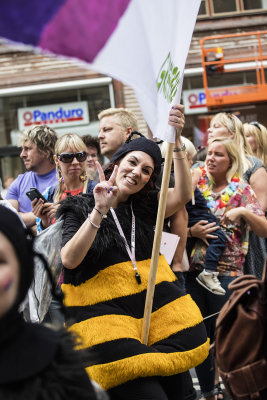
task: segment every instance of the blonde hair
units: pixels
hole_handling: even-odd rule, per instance
[[[255,124],[251,123],[245,123],[243,126],[245,134],[248,134],[254,137],[256,142],[256,146],[257,148],[255,153],[253,154],[257,157],[263,162],[266,167],[267,165],[267,131],[266,127],[259,123]]]
[[[181,139],[183,143],[186,147],[186,151],[187,155],[189,155],[193,158],[197,152],[196,151],[194,144],[187,138],[183,136],[181,136]],[[167,149],[167,142],[163,142],[161,145],[160,150],[161,150],[162,158],[165,158]]]
[[[229,169],[226,174],[226,179],[230,184],[230,182],[234,175],[236,175],[240,178],[242,178],[243,173],[242,168],[242,161],[240,155],[239,149],[238,148],[232,139],[228,138],[215,138],[208,142],[208,147],[212,144],[216,142],[218,142],[224,145],[231,163],[231,165]],[[207,175],[211,184],[213,184],[214,180],[212,176],[207,172]],[[206,166],[206,161],[205,164]]]
[[[117,121],[124,130],[126,130],[130,128],[134,131],[138,131],[138,122],[136,117],[134,113],[131,111],[127,109],[123,108],[110,108],[100,112],[98,115],[98,119],[100,120],[105,117],[111,116],[115,116]]]
[[[19,141],[19,145],[22,146],[28,141],[35,144],[37,148],[38,152],[45,154],[49,160],[51,164],[54,164],[54,160],[53,157],[55,149],[55,145],[57,140],[57,134],[53,129],[46,125],[33,125],[24,130],[20,135]]]
[[[55,147],[55,152],[56,156],[64,152],[69,148],[71,148],[73,152],[75,151],[79,152],[86,151],[86,147],[81,137],[74,133],[69,133],[61,136],[57,141]],[[61,197],[64,190],[64,185],[61,179],[61,172],[60,167],[56,164],[57,175],[59,182],[58,188],[54,196],[54,202],[59,201]],[[83,193],[87,193],[88,179],[86,168],[80,176],[80,179],[83,183]]]
[[[245,135],[242,122],[236,116],[232,114],[222,113],[218,113],[212,118],[211,123],[218,123],[225,127],[233,137],[233,141],[238,149],[240,153],[241,158],[243,167],[243,173],[252,166],[248,158],[248,156],[252,155],[251,149]]]

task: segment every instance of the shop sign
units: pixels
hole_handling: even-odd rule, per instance
[[[182,93],[183,99],[183,103],[185,107],[185,114],[196,114],[207,113],[208,109],[206,106],[206,96],[204,88],[202,89],[184,90]],[[251,93],[255,92],[255,87],[250,87],[245,85],[241,86],[218,87],[209,89],[210,97],[215,99],[216,98],[231,96],[237,96],[243,94]]]
[[[206,106],[206,97],[204,89],[196,89],[192,90],[184,90],[182,93],[183,99],[183,103],[185,107],[185,114],[195,114],[204,113],[208,112],[208,108]]]
[[[64,127],[81,125],[85,125],[89,124],[88,104],[85,100],[81,102],[77,102],[56,104],[50,105],[40,106],[21,108],[18,109],[18,122],[19,130],[22,130],[32,125],[48,125],[53,128],[59,128]]]

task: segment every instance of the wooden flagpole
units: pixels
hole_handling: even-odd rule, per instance
[[[174,145],[173,143],[168,143],[163,172],[163,175],[159,201],[157,217],[155,231],[152,253],[150,271],[148,282],[147,292],[145,305],[143,322],[141,339],[142,343],[147,344],[148,342],[150,323],[153,301],[155,286],[156,276],[158,264],[162,233],[165,214],[170,175],[171,171],[172,160],[172,156]]]

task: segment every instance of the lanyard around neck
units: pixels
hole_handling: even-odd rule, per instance
[[[110,210],[119,232],[121,236],[124,240],[125,247],[126,249],[133,266],[135,273],[135,277],[138,284],[141,284],[141,278],[138,272],[136,263],[135,250],[135,216],[133,212],[132,206],[132,202],[130,206],[131,207],[132,217],[131,239],[131,250],[128,244],[125,236],[119,221],[115,212],[113,208],[110,208]]]

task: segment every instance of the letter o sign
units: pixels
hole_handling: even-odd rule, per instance
[[[30,111],[26,111],[25,113],[24,111],[23,117],[26,122],[28,122],[32,121],[32,116],[33,116],[31,112]]]
[[[188,100],[190,104],[195,105],[198,101],[198,97],[197,95],[192,93],[192,94],[189,95]]]

